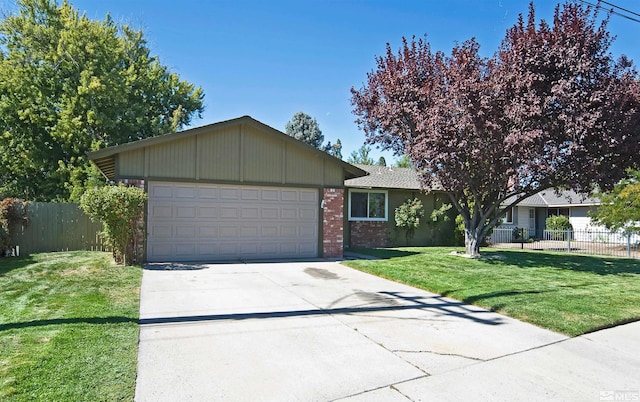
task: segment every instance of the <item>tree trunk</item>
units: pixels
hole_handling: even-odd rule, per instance
[[[465,227],[465,240],[466,254],[474,258],[480,257],[480,247],[481,241],[480,237],[481,231],[478,227],[473,228]]]

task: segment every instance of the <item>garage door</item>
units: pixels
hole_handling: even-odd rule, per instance
[[[191,261],[313,257],[318,257],[318,189],[312,189],[202,184],[155,182],[149,182],[147,260],[152,261]]]

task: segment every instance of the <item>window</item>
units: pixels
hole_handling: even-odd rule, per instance
[[[504,221],[503,223],[508,224],[512,224],[513,222],[513,208],[511,208],[507,210],[505,214]]]
[[[570,216],[569,212],[569,208],[548,208],[548,212],[547,215],[548,217],[553,216],[564,216],[568,217]]]
[[[387,199],[387,192],[385,191],[349,190],[349,220],[365,220],[386,221],[387,219],[388,204]]]

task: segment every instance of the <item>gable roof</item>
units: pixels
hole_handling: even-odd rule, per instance
[[[220,129],[232,126],[247,125],[260,129],[260,131],[268,135],[274,136],[281,140],[300,148],[316,156],[341,166],[344,170],[345,178],[353,178],[365,175],[367,172],[357,167],[312,146],[294,138],[247,115],[241,117],[215,123],[185,130],[109,147],[100,150],[87,153],[88,158],[95,163],[107,178],[112,179],[116,172],[115,160],[117,155],[121,153],[140,149],[190,137],[209,132],[213,130]]]
[[[600,205],[600,200],[595,197],[590,197],[589,195],[577,193],[572,190],[561,190],[558,194],[553,188],[548,190],[544,190],[531,196],[517,204],[519,206],[546,207],[558,207],[581,206],[596,206]]]
[[[418,174],[414,169],[371,165],[356,164],[355,166],[367,172],[368,175],[347,180],[345,182],[345,187],[362,188],[381,188],[398,189],[421,190]]]
[[[403,168],[372,165],[354,164],[359,168],[366,171],[369,175],[350,179],[345,181],[345,186],[353,188],[407,189],[408,190],[420,190],[421,188],[418,174],[413,168]],[[548,189],[540,192],[529,197],[517,204],[519,206],[542,207],[596,206],[600,205],[600,199],[577,193],[571,190],[562,190],[558,195],[554,189]],[[432,190],[440,190],[440,188],[435,186]],[[505,204],[511,203],[508,199]]]

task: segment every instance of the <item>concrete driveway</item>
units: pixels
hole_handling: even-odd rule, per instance
[[[617,398],[640,398],[640,322],[576,338],[571,338],[443,297],[363,273],[333,262],[313,261],[307,262],[194,265],[151,264],[144,272],[141,293],[141,321],[136,401],[315,401],[530,400],[638,400]]]

